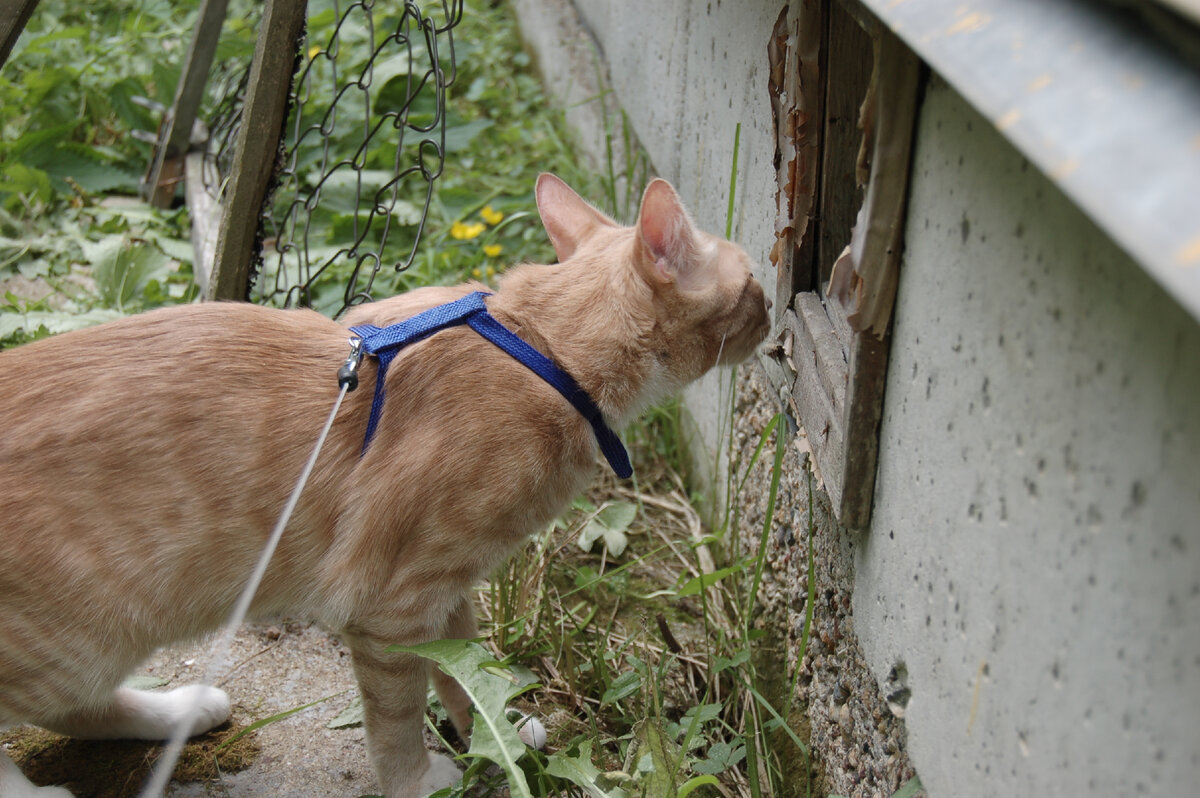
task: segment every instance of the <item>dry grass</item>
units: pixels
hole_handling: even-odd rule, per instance
[[[98,741],[75,740],[34,727],[23,727],[0,734],[0,744],[30,780],[38,785],[55,785],[68,787],[77,798],[127,798],[138,794],[161,752],[161,744],[126,740]],[[175,770],[174,778],[180,782],[210,781],[218,778],[221,773],[237,772],[250,766],[259,754],[259,746],[252,735],[245,736],[224,747],[222,743],[238,734],[244,727],[228,724],[188,742]]]

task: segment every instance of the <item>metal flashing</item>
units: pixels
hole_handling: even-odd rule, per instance
[[[983,115],[1196,319],[1200,318],[1200,74],[1142,27],[1136,18],[1084,0],[860,0]]]

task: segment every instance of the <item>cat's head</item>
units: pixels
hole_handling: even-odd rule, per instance
[[[536,193],[539,213],[561,263],[579,262],[584,269],[607,270],[610,284],[623,287],[639,306],[632,311],[649,321],[647,348],[653,353],[664,389],[672,390],[695,379],[714,366],[736,364],[748,358],[770,331],[769,303],[760,284],[752,277],[750,256],[736,244],[697,229],[672,186],[666,180],[654,179],[645,189],[635,226],[624,228],[586,202],[557,177],[545,173],[538,178]],[[624,253],[622,257],[611,257],[614,250]]]

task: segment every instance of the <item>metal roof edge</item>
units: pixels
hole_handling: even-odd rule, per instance
[[[860,0],[983,115],[1196,319],[1200,322],[1200,76],[1132,19],[1085,0]]]

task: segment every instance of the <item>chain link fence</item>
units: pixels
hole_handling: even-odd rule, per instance
[[[446,94],[456,77],[453,31],[463,15],[463,0],[441,0],[435,3],[311,0],[278,159],[263,207],[249,295],[253,301],[280,306],[309,306],[336,317],[352,304],[368,300],[377,277],[385,270],[402,271],[415,259],[436,182],[445,167]],[[204,174],[208,193],[218,197],[229,179],[249,71],[218,77],[223,94],[208,122],[209,137]]]

